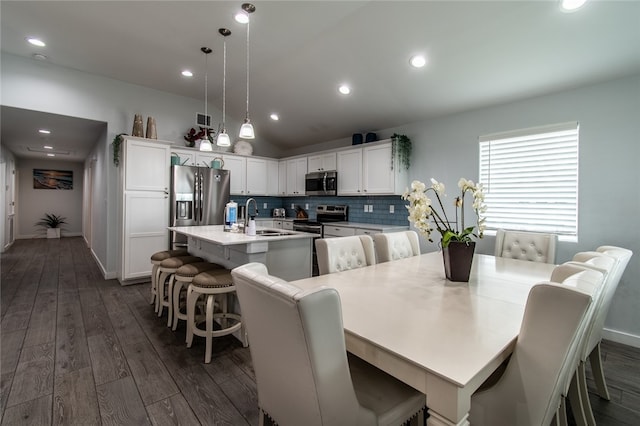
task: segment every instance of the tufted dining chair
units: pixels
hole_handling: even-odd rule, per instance
[[[557,239],[557,235],[553,234],[540,233],[517,231],[507,231],[500,229],[496,233],[495,252],[495,256],[544,263],[555,263],[555,256]]]
[[[280,426],[399,425],[424,414],[425,395],[415,390],[378,369],[354,356],[347,356],[339,294],[335,289],[325,287],[303,290],[281,279],[269,275],[266,266],[260,263],[250,263],[235,268],[231,272],[238,296],[248,336],[258,392],[259,424],[264,425],[265,414]]]
[[[374,235],[375,248],[377,256],[377,262],[381,263],[405,258],[420,255],[420,251],[418,235],[415,231],[402,231],[404,232],[379,233]]]
[[[563,425],[567,424],[566,419],[566,407],[564,397],[569,399],[574,418],[578,425],[596,424],[589,422],[589,418],[594,419],[588,399],[588,394],[582,395],[578,371],[591,333],[597,318],[598,311],[603,297],[608,270],[591,266],[587,267],[585,263],[579,262],[567,262],[555,267],[551,276],[550,281],[568,286],[591,296],[593,301],[588,310],[584,321],[578,331],[578,343],[573,349],[568,358],[568,365],[560,379],[562,387],[562,403],[557,415],[562,416],[560,422]],[[614,259],[604,256],[603,262],[599,263],[602,267],[606,264],[612,266],[613,262],[606,263]],[[586,381],[584,389],[586,393]]]
[[[367,235],[360,235],[356,236],[352,236],[322,239],[315,240],[318,263],[319,274],[322,275],[368,266],[376,263],[373,239]]]
[[[539,283],[530,290],[525,309],[522,323],[514,351],[503,374],[493,386],[477,392],[472,396],[469,420],[473,426],[549,425],[553,418],[560,404],[562,388],[560,378],[568,366],[569,356],[577,342],[578,330],[591,303],[591,296],[563,285],[550,283]]]

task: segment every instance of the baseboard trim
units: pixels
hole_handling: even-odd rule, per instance
[[[118,276],[115,272],[107,272],[100,260],[93,249],[91,247],[90,251],[100,270],[105,280],[114,279]]]
[[[640,336],[617,330],[610,329],[604,328],[602,335],[603,339],[609,340],[614,342],[623,344],[637,348],[640,348]]]

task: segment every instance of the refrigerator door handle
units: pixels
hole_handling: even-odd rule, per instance
[[[199,213],[199,199],[200,195],[199,184],[199,176],[197,172],[194,175],[193,202],[194,216],[197,225],[199,221],[198,219]]]
[[[202,172],[198,171],[199,189],[198,211],[199,218],[198,221],[200,225],[203,225],[202,220],[203,222],[203,196],[204,198],[203,188],[204,176]]]

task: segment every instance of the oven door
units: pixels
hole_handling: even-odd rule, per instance
[[[312,246],[312,276],[318,276],[319,272],[315,242],[318,239],[322,237],[322,225],[309,225],[302,223],[295,223],[294,221],[293,228],[294,231],[302,232],[306,232],[316,234],[311,242]]]

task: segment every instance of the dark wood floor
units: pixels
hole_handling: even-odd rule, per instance
[[[199,424],[256,425],[258,416],[256,386],[248,348],[244,348],[232,337],[215,339],[212,364],[204,364],[204,342],[197,337],[191,350],[186,348],[184,326],[173,332],[166,327],[166,314],[159,320],[148,303],[149,284],[121,287],[116,280],[103,280],[82,238],[64,238],[60,240],[18,240],[1,259],[0,412],[3,425],[42,425],[61,424],[90,425]],[[598,425],[640,425],[640,350],[617,344],[604,342],[605,369],[613,400],[606,402],[591,394]]]

